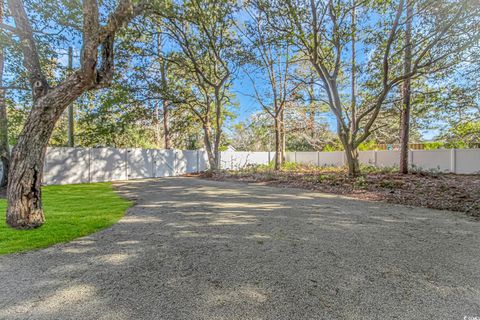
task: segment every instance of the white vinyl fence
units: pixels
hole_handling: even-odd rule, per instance
[[[409,151],[409,162],[411,166],[423,170],[436,170],[442,172],[448,172],[460,174],[471,174],[480,173],[480,149],[443,149],[441,150],[413,150]],[[334,152],[286,152],[286,160],[290,162],[320,166],[341,166],[346,165],[346,161],[344,152],[340,151]],[[266,164],[274,160],[275,152],[236,152],[230,151],[221,153],[221,169],[238,169],[249,165],[262,164]],[[399,166],[400,152],[396,150],[390,151],[363,151],[359,153],[360,163],[380,167],[386,167]]]
[[[67,184],[97,182],[173,176],[202,171],[208,169],[208,159],[205,151],[189,150],[185,151],[179,150],[135,149],[97,148],[48,148],[45,161],[43,181],[44,184]]]
[[[206,151],[194,150],[126,149],[108,148],[48,148],[45,162],[43,184],[66,184],[98,182],[173,176],[204,171],[209,167]],[[425,170],[435,170],[460,174],[480,173],[480,149],[451,149],[449,150],[414,150],[409,153],[411,166]],[[275,152],[245,152],[227,151],[221,153],[221,169],[237,170],[250,165],[267,164],[275,159]],[[286,160],[291,162],[321,166],[342,166],[346,164],[344,152],[286,152]],[[399,166],[399,151],[362,151],[360,155],[360,163],[381,167]]]

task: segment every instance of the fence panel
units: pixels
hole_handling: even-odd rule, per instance
[[[376,151],[360,151],[359,154],[359,162],[362,164],[375,166],[376,164]]]
[[[296,156],[296,162],[302,164],[315,165],[319,165],[319,156],[318,152],[296,152],[295,158]]]
[[[152,150],[153,166],[153,177],[160,177],[175,176],[175,150],[169,150],[165,149],[163,150]]]
[[[270,160],[270,152],[242,152],[226,151],[221,153],[221,169],[229,169],[231,170],[243,168],[249,165],[253,165],[268,164]]]
[[[340,151],[337,151],[333,152],[320,152],[319,156],[319,160],[318,162],[320,166],[343,166],[344,162],[344,153]]]
[[[182,150],[174,150],[175,156],[175,163],[174,167],[175,171],[175,175],[179,175],[187,173],[187,163],[186,154],[183,153]]]
[[[411,160],[410,164],[421,169],[426,170],[438,170],[444,172],[449,172],[451,169],[451,150],[411,150]]]
[[[176,154],[181,158],[184,165],[181,172],[184,173],[189,173],[198,172],[198,152],[195,150],[185,150],[177,152],[179,153]]]
[[[400,151],[394,150],[379,150],[381,151],[376,151],[377,153],[377,160],[376,165],[380,167],[391,167],[396,166],[398,167],[400,162],[399,159],[400,155]]]
[[[198,152],[198,159],[199,171],[205,171],[209,169],[208,155],[206,151],[200,150]]]
[[[295,158],[296,152],[285,152],[285,160],[288,162],[295,162]]]
[[[127,180],[127,166],[126,157],[127,151],[126,149],[106,148],[92,148],[90,151],[90,182],[99,182],[121,180]]]
[[[43,184],[65,184],[88,183],[89,179],[90,154],[90,150],[86,148],[48,148],[46,154],[43,178]]]
[[[150,178],[154,176],[153,167],[153,156],[152,154],[153,150],[145,149],[134,149],[127,149],[127,171],[128,179],[135,179]]]
[[[480,149],[455,149],[453,158],[455,171],[456,173],[463,174],[480,173]]]

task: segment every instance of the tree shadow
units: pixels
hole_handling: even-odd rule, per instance
[[[468,313],[478,307],[480,270],[478,259],[478,226],[463,217],[428,210],[361,201],[330,195],[315,194],[295,189],[280,189],[186,178],[164,178],[115,183],[118,193],[137,202],[119,223],[110,228],[72,242],[33,252],[0,257],[0,318],[66,319],[70,318],[123,319],[333,319],[413,316],[413,311],[431,315],[448,315],[461,312]],[[462,250],[458,250],[457,243],[463,243]],[[460,296],[463,302],[456,304]]]

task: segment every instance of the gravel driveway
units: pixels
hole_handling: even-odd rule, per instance
[[[137,201],[137,205],[129,210],[125,218],[111,228],[66,244],[28,253],[0,256],[0,319],[461,319],[480,319],[480,223],[461,214],[356,200],[298,190],[185,178],[167,178],[117,183],[119,192]]]

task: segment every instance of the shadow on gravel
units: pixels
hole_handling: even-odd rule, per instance
[[[66,319],[71,318],[96,319],[387,319],[459,318],[479,315],[480,299],[479,224],[465,217],[438,211],[354,200],[330,195],[315,194],[296,189],[281,189],[185,178],[172,178],[117,183],[118,192],[137,203],[118,224],[108,229],[73,242],[30,253],[0,257],[0,318]]]

